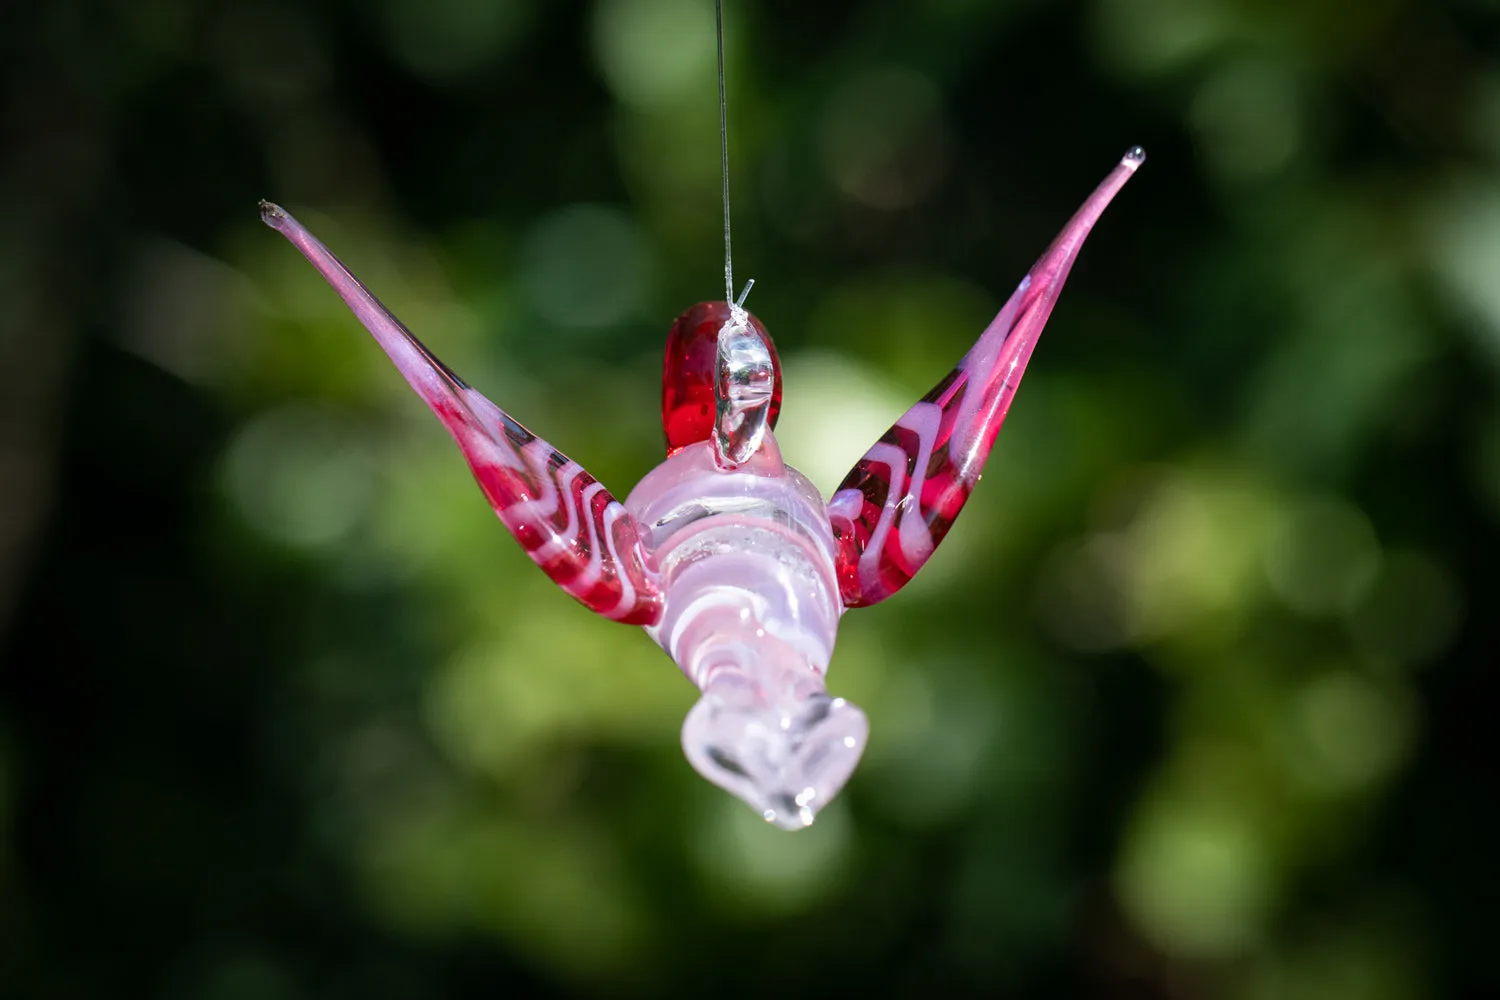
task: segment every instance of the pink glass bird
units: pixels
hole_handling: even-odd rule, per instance
[[[1136,147],[1124,156],[1055,239],[958,366],[900,418],[860,459],[827,503],[808,479],[784,463],[773,432],[781,402],[780,360],[763,325],[735,302],[706,302],[687,309],[670,330],[663,375],[663,419],[668,455],[621,503],[585,470],[460,380],[400,323],[323,244],[281,207],[262,201],[261,218],[296,246],[339,294],[453,436],[499,518],[541,570],[585,607],[617,622],[643,626],[702,693],[682,727],[683,749],[694,768],[783,829],[805,828],[846,783],[865,749],[869,723],[860,708],[828,693],[824,681],[840,618],[847,609],[874,605],[896,593],[920,570],[949,531],[976,484],[1040,333],[1082,244],[1105,207],[1146,158]]]

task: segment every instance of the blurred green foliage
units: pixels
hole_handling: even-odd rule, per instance
[[[738,3],[726,12],[737,265],[786,362],[786,455],[826,491],[904,408],[948,370],[1085,194],[1129,144],[1152,152],[1085,248],[970,509],[926,573],[890,604],[848,616],[829,680],[872,718],[871,752],[841,800],[804,834],[779,833],[690,772],[676,735],[695,693],[645,635],[591,617],[544,580],[494,521],[450,442],[310,267],[255,217],[262,195],[297,211],[455,370],[623,494],[661,457],[657,380],[666,326],[686,305],[721,294],[712,8],[703,0],[378,0],[376,4],[59,0],[5,8],[0,360],[0,996],[299,1000],[570,995],[955,995],[1402,999],[1500,994],[1492,946],[1500,814],[1486,757],[1499,635],[1489,614],[1500,502],[1500,13],[1493,0],[1162,0]]]

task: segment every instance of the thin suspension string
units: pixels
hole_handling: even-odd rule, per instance
[[[734,303],[731,239],[729,165],[727,125],[727,104],[722,0],[715,0],[717,44],[722,190],[724,221],[726,300]]]

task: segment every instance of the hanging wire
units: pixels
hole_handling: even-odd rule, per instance
[[[726,300],[734,303],[731,238],[729,165],[727,122],[727,104],[722,0],[715,0],[717,46],[722,189],[724,224]]]

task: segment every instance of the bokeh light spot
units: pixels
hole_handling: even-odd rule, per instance
[[[744,916],[789,914],[806,910],[839,891],[853,863],[857,845],[843,798],[819,812],[812,826],[791,834],[770,825],[738,801],[719,793],[713,797],[713,811],[704,830],[693,836],[694,859],[705,880],[712,884],[723,906]]]
[[[619,100],[640,110],[652,110],[681,101],[686,97],[709,94],[713,85],[716,50],[712,6],[695,0],[600,0],[595,12],[593,38],[596,58],[607,85]]]
[[[1381,555],[1372,525],[1358,508],[1337,498],[1320,498],[1289,506],[1279,512],[1264,554],[1264,568],[1273,591],[1289,608],[1308,615],[1322,615],[1351,610],[1376,580]]]
[[[1481,344],[1496,364],[1500,364],[1500,280],[1495,279],[1500,272],[1500,188],[1491,183],[1475,181],[1456,185],[1436,200],[1430,214],[1429,237],[1438,272],[1449,292],[1481,322],[1480,332],[1485,334]]]
[[[1198,0],[1101,0],[1096,9],[1096,37],[1107,55],[1122,68],[1144,75],[1166,74],[1179,68],[1219,42],[1230,30],[1231,4]]]
[[[1348,670],[1326,673],[1306,683],[1296,695],[1292,709],[1300,745],[1305,751],[1293,773],[1313,788],[1333,795],[1364,791],[1390,775],[1406,758],[1412,741],[1412,720],[1409,706],[1368,679]]]
[[[565,328],[599,328],[620,322],[636,310],[645,295],[649,272],[648,252],[633,220],[620,210],[596,205],[571,205],[543,219],[528,234],[521,249],[520,283],[528,303],[544,320]]]
[[[1234,634],[1250,606],[1250,599],[1257,589],[1259,544],[1275,502],[1264,490],[1234,471],[1210,470],[1180,470],[1167,475],[1149,495],[1127,531],[1131,556],[1129,600],[1132,636],[1140,643],[1172,638],[1219,643]]]
[[[1193,957],[1224,957],[1242,952],[1257,939],[1270,898],[1268,859],[1246,821],[1215,802],[1168,798],[1148,806],[1129,835],[1116,883],[1122,903],[1142,931],[1157,945],[1172,954]]]
[[[1212,170],[1229,181],[1247,180],[1274,173],[1290,163],[1301,147],[1304,113],[1296,85],[1283,67],[1264,62],[1245,61],[1226,65],[1204,82],[1188,114],[1203,154]]]
[[[346,424],[319,408],[288,406],[265,413],[243,428],[231,443],[224,459],[224,483],[238,510],[255,529],[280,542],[307,547],[325,546],[347,537],[367,512],[373,488],[370,456]]]

